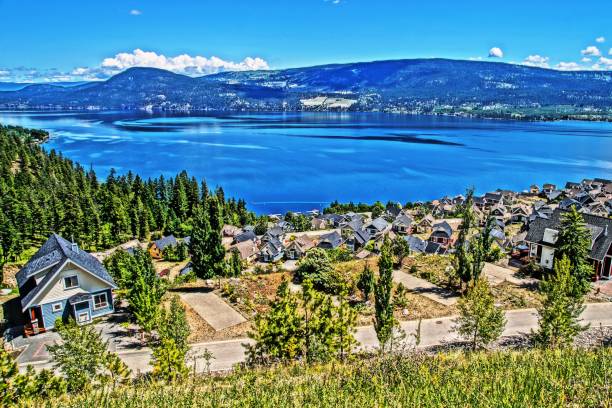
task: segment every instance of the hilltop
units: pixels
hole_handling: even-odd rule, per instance
[[[581,119],[612,119],[612,72],[586,71],[568,72],[501,63],[440,59],[410,59],[402,60],[339,64],[281,70],[228,72],[200,77],[191,77],[153,68],[131,68],[104,81],[87,83],[69,87],[39,84],[12,91],[0,92],[0,108],[199,110],[299,111],[304,110],[327,111],[333,110],[372,111],[425,114],[457,114],[478,116],[547,119],[574,117]]]

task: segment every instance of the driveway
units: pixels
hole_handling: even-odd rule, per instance
[[[394,282],[403,284],[406,288],[443,305],[449,306],[453,305],[458,301],[459,297],[456,293],[438,286],[428,281],[402,271],[396,270],[393,273],[393,278]]]
[[[230,306],[213,292],[204,290],[189,292],[180,292],[179,295],[183,301],[187,303],[197,313],[212,327],[217,331],[240,324],[246,321],[244,317]]]
[[[528,286],[532,285],[537,284],[538,280],[531,278],[523,278],[517,276],[516,271],[508,268],[487,262],[484,266],[482,272],[493,286],[500,284],[506,281],[515,285],[520,286]]]

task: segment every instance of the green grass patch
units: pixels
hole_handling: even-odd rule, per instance
[[[307,367],[302,365],[265,370],[247,370],[220,377],[199,377],[173,385],[162,386],[146,383],[114,390],[86,393],[49,402],[53,406],[81,407],[86,406],[125,407],[200,407],[219,406],[242,407],[394,407],[414,406],[423,407],[610,407],[609,380],[612,356],[610,347],[594,350],[585,350],[494,352],[440,354],[436,356],[414,355],[359,360],[348,364],[331,364]]]

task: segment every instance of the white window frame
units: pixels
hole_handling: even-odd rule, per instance
[[[91,316],[88,310],[87,311],[79,312],[77,316],[77,319],[78,323],[85,323],[90,321],[91,320]],[[86,319],[82,319],[82,315],[83,317],[84,315],[88,317]]]
[[[108,308],[109,303],[108,302],[108,297],[106,292],[101,292],[103,293],[100,293],[93,295],[93,310],[97,310],[101,309]],[[98,297],[99,296],[104,296],[104,305],[98,306],[96,306],[96,297]]]
[[[79,287],[79,282],[78,275],[74,274],[76,275],[68,275],[63,277],[63,281],[64,289],[66,290],[73,289]],[[68,287],[67,285],[66,287],[66,279],[72,279],[73,277],[76,281],[76,285]]]
[[[62,303],[60,302],[56,303],[53,303],[52,306],[52,311],[53,313],[57,313],[62,311]]]

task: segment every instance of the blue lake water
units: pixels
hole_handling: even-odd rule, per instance
[[[551,182],[561,184],[568,180],[596,177],[612,178],[612,123],[578,122],[519,122],[442,117],[347,113],[233,114],[150,115],[138,112],[114,113],[0,112],[0,123],[42,128],[50,131],[52,136],[45,148],[57,150],[87,167],[91,165],[103,178],[113,166],[120,174],[131,170],[145,177],[171,176],[184,169],[199,178],[205,178],[210,186],[221,185],[228,195],[245,198],[251,209],[260,212],[279,212],[320,208],[333,200],[363,202],[394,200],[402,202],[429,199],[462,193],[470,185],[483,192],[498,188],[525,190],[533,183]]]

